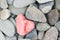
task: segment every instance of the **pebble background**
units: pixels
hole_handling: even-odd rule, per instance
[[[60,0],[0,0],[0,40],[60,40]]]

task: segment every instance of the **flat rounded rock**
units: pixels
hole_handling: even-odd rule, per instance
[[[16,40],[16,36],[12,36],[14,37],[5,37],[5,40]]]
[[[6,36],[11,37],[15,34],[15,29],[13,24],[11,24],[13,23],[8,20],[2,21],[0,19],[0,29]]]
[[[55,27],[51,27],[46,33],[43,39],[44,40],[57,40],[58,34],[58,32],[56,28]]]
[[[10,14],[10,10],[6,9],[2,9],[4,10],[0,11],[0,19],[5,20],[8,18],[10,18],[8,17],[12,14]]]
[[[32,40],[37,40],[37,31],[34,29],[33,31],[26,35],[26,38],[28,38]]]
[[[38,23],[36,27],[38,29],[36,30],[43,31],[47,31],[50,27],[51,26],[47,23]]]
[[[27,8],[28,7],[19,8],[13,7],[15,6],[10,6],[9,9],[14,15],[23,14],[24,14]]]
[[[44,33],[43,31],[39,31],[38,35],[38,39],[41,40],[43,39]]]
[[[5,40],[5,38],[2,32],[0,30],[0,40]]]
[[[4,9],[5,9],[9,6],[8,5],[6,0],[0,0],[0,7]]]
[[[57,21],[55,25],[56,27],[60,32],[60,21],[59,21],[58,22]]]
[[[54,4],[54,2],[48,2],[50,3],[40,4],[39,9],[42,10],[43,13],[47,13],[50,12]]]
[[[20,8],[28,6],[30,4],[34,3],[36,1],[34,0],[14,0],[13,6],[18,7],[16,8]]]
[[[57,9],[53,9],[48,15],[48,20],[51,26],[52,25],[56,25],[54,24],[58,21],[59,15],[58,10]]]
[[[29,19],[35,21],[42,22],[46,22],[47,20],[44,14],[38,9],[34,6],[32,5],[30,5],[27,10],[25,15],[27,19]]]
[[[32,31],[35,27],[35,25],[33,21],[27,20],[23,14],[19,14],[16,18],[16,25],[17,33],[20,35],[25,35]]]
[[[55,1],[53,0],[35,0],[39,2],[37,3],[44,3],[52,1]]]

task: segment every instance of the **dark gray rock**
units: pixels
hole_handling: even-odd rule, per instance
[[[54,24],[58,21],[59,15],[58,10],[57,9],[53,9],[48,15],[48,18],[50,25],[56,25]]]

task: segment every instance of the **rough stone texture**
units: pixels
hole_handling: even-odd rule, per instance
[[[26,35],[26,38],[28,38],[32,40],[36,40],[37,38],[37,31],[34,29],[33,31]]]
[[[0,40],[5,40],[5,37],[1,31],[0,32]]]
[[[9,37],[12,37],[15,33],[15,29],[13,24],[11,24],[13,23],[8,20],[2,21],[0,19],[0,29],[3,33]]]
[[[60,0],[55,0],[56,3],[55,6],[56,9],[60,10]]]
[[[58,32],[56,28],[55,27],[51,27],[46,33],[44,38],[42,39],[45,40],[57,40],[58,34]]]
[[[44,14],[38,9],[32,5],[30,5],[27,10],[26,13],[26,18],[28,18],[28,19],[40,22],[46,22],[47,20]]]
[[[0,19],[5,20],[10,16],[10,10],[6,9],[5,9],[1,11],[0,14]]]
[[[10,6],[9,8],[11,12],[15,15],[22,14],[24,14],[27,8],[28,7],[21,8],[17,8],[13,6]]]
[[[0,7],[4,9],[5,9],[9,6],[8,5],[6,0],[0,0]]]
[[[59,15],[59,14],[57,10],[58,9],[53,9],[48,15],[48,20],[51,26],[52,25],[56,25],[54,24],[58,21]]]
[[[36,1],[34,0],[21,0],[23,1],[19,0],[15,0],[13,4],[15,7],[20,8],[28,6],[30,4],[34,3]]]
[[[47,31],[50,27],[50,25],[46,23],[38,23],[36,27],[38,29],[36,30],[43,31]]]
[[[12,36],[14,37],[5,37],[5,40],[16,40],[16,36]]]
[[[50,3],[40,4],[39,9],[42,10],[43,13],[47,13],[50,12],[54,4],[54,2],[48,2]]]
[[[58,21],[55,25],[58,30],[60,31],[60,21]]]
[[[53,0],[35,0],[39,2],[37,3],[44,3],[52,1],[55,1]]]
[[[38,39],[41,40],[43,39],[44,33],[45,32],[41,31],[38,33]]]

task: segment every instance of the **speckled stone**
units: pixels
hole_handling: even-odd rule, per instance
[[[47,31],[50,27],[51,26],[47,23],[38,23],[36,27],[37,30],[42,31]]]
[[[14,6],[18,8],[20,8],[28,6],[30,4],[34,3],[36,1],[34,0],[14,0],[13,5]]]
[[[42,10],[43,13],[47,13],[50,12],[54,4],[54,2],[48,2],[50,3],[40,4],[39,9]]]
[[[58,34],[58,32],[56,28],[55,27],[51,27],[46,33],[43,39],[44,40],[57,40]]]
[[[15,32],[15,28],[12,22],[8,20],[2,21],[0,19],[0,29],[6,36],[10,37],[14,36]]]
[[[24,14],[27,8],[28,7],[18,8],[17,8],[13,6],[9,6],[9,10],[10,10],[12,14],[16,15],[20,14]]]
[[[27,19],[28,19],[40,22],[46,22],[47,20],[44,14],[38,9],[34,6],[32,5],[30,5],[27,10],[26,13],[26,15],[25,15]]]
[[[54,24],[58,21],[59,15],[58,10],[57,9],[53,9],[48,15],[48,20],[51,26],[52,25],[56,25]]]

